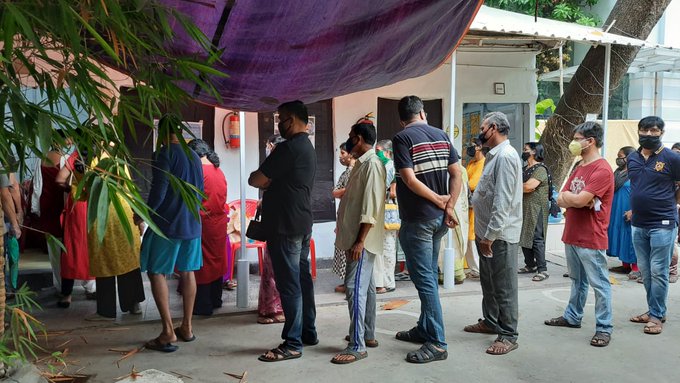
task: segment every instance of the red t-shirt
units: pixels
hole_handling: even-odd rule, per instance
[[[610,166],[605,159],[599,159],[589,164],[578,166],[568,179],[562,191],[569,191],[576,194],[585,190],[601,200],[601,205],[599,209],[586,207],[580,208],[567,208],[565,215],[566,220],[562,239],[563,243],[585,248],[601,250],[606,250],[608,246],[608,238],[607,233],[614,190],[614,177]]]

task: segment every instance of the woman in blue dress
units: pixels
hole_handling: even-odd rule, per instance
[[[614,173],[615,183],[615,190],[608,231],[608,245],[607,255],[614,257],[618,257],[621,261],[622,265],[610,269],[611,272],[628,273],[629,279],[637,279],[641,276],[636,263],[636,256],[633,247],[632,240],[630,215],[631,217],[630,193],[631,187],[627,171],[627,158],[629,154],[635,151],[635,147],[627,146],[619,150],[616,161],[617,167]]]

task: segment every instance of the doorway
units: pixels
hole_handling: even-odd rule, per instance
[[[509,139],[511,144],[517,151],[521,153],[525,142],[532,141],[532,137],[529,137],[529,132],[533,131],[530,127],[530,116],[529,111],[530,107],[528,103],[465,103],[463,106],[463,124],[462,139],[463,147],[467,146],[473,141],[471,140],[479,135],[483,117],[488,113],[494,111],[499,111],[504,113],[507,117],[510,124]]]
[[[314,133],[309,135],[315,148],[317,159],[317,166],[312,193],[312,210],[315,223],[335,221],[336,217],[335,199],[331,196],[334,185],[334,173],[333,169],[335,157],[335,151],[333,145],[333,118],[332,100],[328,99],[306,105],[310,119],[309,128]],[[275,132],[276,123],[274,112],[258,113],[259,156],[261,165],[265,158],[265,147],[267,139]]]

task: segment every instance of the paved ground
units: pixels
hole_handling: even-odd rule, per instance
[[[669,319],[663,334],[653,337],[642,333],[642,326],[628,322],[628,316],[645,311],[643,286],[617,275],[613,288],[615,332],[610,347],[602,349],[589,346],[588,342],[594,331],[593,297],[591,292],[582,329],[552,328],[542,325],[543,319],[561,315],[569,293],[569,279],[561,277],[563,260],[559,255],[550,255],[551,278],[542,284],[532,283],[529,276],[520,276],[520,348],[506,356],[490,356],[483,352],[495,336],[463,333],[462,327],[480,318],[481,291],[478,283],[469,281],[452,291],[441,291],[450,356],[447,361],[415,366],[404,361],[405,354],[417,346],[395,340],[394,332],[412,327],[418,317],[419,303],[409,282],[401,284],[395,293],[382,296],[384,300],[407,299],[409,303],[393,311],[379,310],[377,326],[380,348],[369,350],[369,358],[347,366],[332,365],[328,360],[346,345],[342,340],[348,328],[348,314],[341,295],[330,293],[336,281],[325,270],[320,274],[317,286],[319,301],[317,323],[321,344],[306,348],[301,359],[278,363],[262,363],[256,359],[261,352],[278,344],[282,325],[257,325],[253,311],[235,312],[195,320],[196,342],[179,344],[181,350],[171,355],[145,350],[116,364],[121,355],[108,349],[131,350],[157,335],[159,328],[158,321],[124,318],[115,324],[95,326],[76,317],[74,313],[87,311],[94,302],[80,302],[71,310],[48,309],[39,316],[49,319],[50,331],[70,329],[49,337],[51,347],[68,348],[69,371],[95,375],[87,382],[110,382],[129,373],[133,367],[139,371],[150,368],[177,374],[187,382],[238,382],[223,372],[239,374],[248,370],[248,382],[309,382],[322,380],[326,383],[354,381],[367,382],[428,382],[451,381],[482,382],[637,382],[644,372],[646,380],[661,382],[670,381],[680,357],[680,348],[676,341],[680,335],[680,314],[673,310],[680,305],[680,290],[672,284],[669,302]],[[224,311],[233,311],[233,296]]]

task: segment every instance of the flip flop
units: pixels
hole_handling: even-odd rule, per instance
[[[168,353],[178,351],[179,347],[170,343],[161,343],[158,337],[154,339],[149,341],[143,346],[147,349]]]
[[[174,329],[174,332],[178,339],[182,340],[184,342],[191,342],[195,340],[196,340],[196,336],[193,333],[192,336],[188,338],[182,335],[182,334],[179,327]]]
[[[331,363],[336,364],[349,364],[365,358],[367,357],[367,352],[362,352],[364,353],[354,351],[348,348],[337,354],[334,358],[331,359]],[[336,359],[340,356],[351,356],[355,359]]]
[[[266,356],[267,353],[263,354],[258,357],[258,360],[265,362],[276,362],[300,358],[302,355],[302,353],[293,354],[290,349],[286,348],[283,344],[275,348],[268,351],[274,354],[274,359],[268,358]]]

